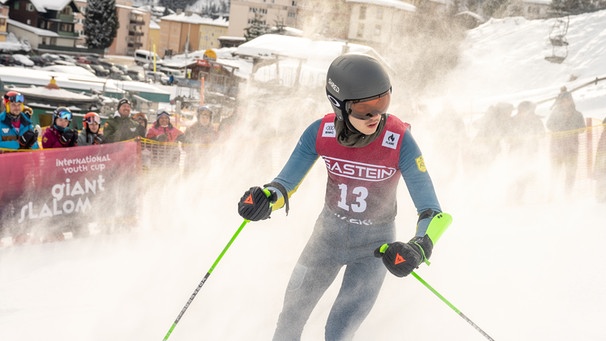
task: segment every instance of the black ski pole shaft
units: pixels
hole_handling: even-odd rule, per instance
[[[163,341],[169,340],[168,339],[176,326],[202,287],[217,265],[241,231],[244,227],[249,221],[245,219],[234,234],[217,258],[192,294],[180,312],[168,331],[165,336]]]
[[[410,273],[442,301],[447,305],[466,321],[485,337],[487,340],[494,341],[494,339],[485,332],[477,325],[472,321],[457,308],[443,296],[438,292],[430,285],[415,272]]]

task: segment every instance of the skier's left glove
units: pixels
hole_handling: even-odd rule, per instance
[[[384,264],[391,273],[398,277],[405,277],[413,271],[423,262],[427,262],[431,255],[433,247],[433,243],[428,235],[421,237],[415,237],[407,243],[395,242],[388,244],[384,244],[375,250],[374,253],[375,257],[382,258]]]
[[[277,201],[278,197],[276,192],[268,188],[263,188],[256,186],[258,187],[252,187],[244,193],[238,203],[238,213],[245,219],[252,221],[264,220],[270,217],[272,210],[272,205]]]

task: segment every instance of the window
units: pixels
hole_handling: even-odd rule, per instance
[[[359,14],[359,18],[360,20],[364,20],[366,16],[366,10],[367,10],[366,6],[360,6]]]
[[[376,24],[378,25],[375,25],[375,33],[374,31],[375,36],[381,36],[381,30],[382,28],[380,24]]]
[[[376,10],[376,18],[379,19],[383,19],[383,8],[381,7],[377,7]]]
[[[35,10],[34,6],[32,5],[34,4],[28,3],[26,5],[26,11],[30,12],[34,12]]]
[[[73,30],[72,25],[65,23],[61,23],[59,27],[59,30],[65,32],[72,32]]]
[[[361,22],[358,26],[357,34],[356,34],[358,38],[363,38],[364,34],[364,24],[362,23]]]

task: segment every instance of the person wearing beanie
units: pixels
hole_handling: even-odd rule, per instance
[[[173,126],[170,121],[170,114],[165,111],[160,111],[155,122],[152,126],[147,133],[146,138],[160,142],[177,142],[182,138],[183,132]]]
[[[170,114],[166,111],[160,111],[157,115],[157,119],[147,133],[146,138],[158,142],[158,143],[151,143],[152,155],[152,163],[156,166],[166,167],[169,168],[178,167],[179,163],[180,155],[179,145],[175,142],[180,142],[183,138],[183,132],[173,126],[170,121]]]
[[[104,137],[104,142],[109,143],[122,141],[145,137],[145,132],[142,126],[136,121],[130,117],[131,111],[131,104],[129,100],[124,98],[118,102],[116,111],[113,116],[107,119],[103,127]]]

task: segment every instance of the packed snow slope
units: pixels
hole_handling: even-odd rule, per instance
[[[557,19],[537,20],[527,20],[521,17],[515,17],[500,19],[492,19],[478,28],[470,31],[461,49],[462,55],[460,64],[453,72],[445,76],[444,82],[434,91],[457,103],[462,110],[481,111],[498,101],[509,101],[516,104],[523,100],[542,101],[557,96],[560,86],[565,86],[571,90],[584,83],[606,76],[606,64],[604,60],[606,53],[606,10],[600,12],[571,16],[565,38],[568,42],[567,56],[561,64],[547,62],[544,58],[555,53],[549,38]],[[579,108],[587,117],[600,117],[606,115],[606,95],[606,80],[573,93]],[[555,54],[561,55],[566,53],[566,49],[556,48]],[[553,102],[548,102],[545,107],[538,107],[539,111],[547,109]],[[560,18],[563,22],[568,19]]]
[[[62,340],[161,340],[242,221],[235,206],[245,189],[269,182],[279,171],[306,125],[331,109],[323,94],[300,91],[270,95],[251,88],[239,113],[243,118],[228,142],[211,147],[208,165],[190,177],[145,175],[146,187],[137,204],[141,205],[140,222],[131,231],[54,243],[0,248],[0,339],[14,341]],[[432,132],[405,111],[393,112],[413,124],[413,132],[421,144],[443,208],[453,215],[454,222],[435,247],[431,266],[421,266],[417,273],[495,340],[532,341],[605,340],[606,275],[602,260],[606,258],[604,219],[599,215],[606,208],[593,200],[593,181],[582,175],[572,196],[565,197],[551,191],[561,184],[549,177],[549,168],[541,168],[534,180],[521,185],[507,157],[477,173],[475,164],[455,164],[437,157],[439,148],[448,146],[451,141]],[[169,340],[271,340],[287,281],[323,204],[326,173],[319,161],[291,200],[289,216],[277,210],[268,221],[249,223],[235,240],[178,323]],[[550,51],[545,43],[551,26],[549,20],[529,21],[520,18],[496,19],[468,33],[462,63],[433,93],[437,99],[424,99],[429,107],[443,97],[478,112],[486,104],[506,99],[513,102],[555,96],[563,84],[569,86],[604,74],[606,11],[572,17],[568,34],[569,56],[562,64],[551,64],[543,59]],[[486,340],[482,335],[412,277],[399,278],[389,275],[374,308],[357,333],[355,340]],[[304,331],[303,340],[322,341],[325,321],[339,286],[338,278],[316,307]],[[413,236],[417,217],[403,182],[399,188],[398,239],[406,241]],[[603,84],[573,94],[581,110],[603,117]],[[404,107],[395,87],[393,108]],[[109,213],[100,210],[87,216],[92,221]],[[523,197],[513,195],[521,188],[527,191]],[[569,83],[571,74],[579,79]]]

